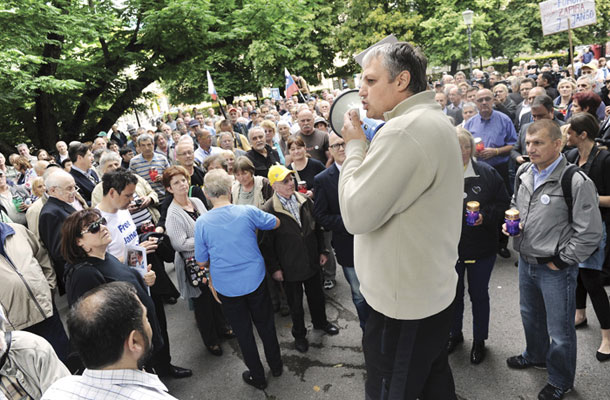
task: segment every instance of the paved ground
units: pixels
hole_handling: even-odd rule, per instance
[[[317,331],[310,331],[308,337],[311,345],[308,353],[302,354],[294,350],[290,318],[277,315],[276,323],[285,366],[284,373],[280,378],[269,377],[269,387],[263,392],[246,385],[240,377],[245,368],[236,341],[228,340],[222,344],[224,355],[216,358],[207,352],[198,333],[192,312],[188,311],[184,301],[180,300],[176,305],[166,306],[173,363],[194,369],[194,377],[186,379],[165,381],[171,393],[179,399],[266,399],[270,400],[331,399],[363,399],[365,372],[361,343],[361,332],[345,279],[340,272],[336,288],[328,292],[327,311],[329,318],[342,329],[339,335],[332,337]],[[468,363],[472,336],[470,311],[467,307],[464,325],[465,342],[450,358],[459,398],[473,400],[536,399],[537,394],[546,382],[546,372],[538,370],[513,371],[506,367],[505,358],[523,351],[524,338],[518,307],[517,270],[513,258],[509,260],[499,259],[494,270],[490,286],[491,310],[490,338],[488,342],[488,357],[482,364],[475,366]],[[601,365],[594,357],[600,341],[599,325],[589,304],[589,327],[578,331],[578,360],[575,390],[567,396],[567,400],[610,400],[610,362]],[[170,275],[175,276],[169,265]]]

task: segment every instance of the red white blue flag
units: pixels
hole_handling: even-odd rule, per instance
[[[208,70],[206,70],[207,76],[208,88],[208,92],[211,96],[213,100],[217,100],[217,93],[214,86],[211,76]]]
[[[290,97],[297,92],[298,92],[298,87],[297,85],[288,71],[286,67],[285,69],[285,76],[286,82],[285,97],[288,98]]]

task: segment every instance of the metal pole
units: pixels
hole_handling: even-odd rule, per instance
[[[570,61],[572,76],[575,80],[576,78],[574,66],[574,57],[573,50],[572,35],[571,24],[570,19],[571,21],[571,16],[568,16],[567,19],[568,27],[569,47],[569,53]]]
[[[468,39],[469,51],[469,69],[470,79],[472,79],[472,55],[471,36],[471,30],[470,26],[467,26]]]

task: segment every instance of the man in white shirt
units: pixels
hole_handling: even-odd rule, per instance
[[[151,353],[152,329],[147,319],[146,309],[137,296],[133,287],[127,282],[111,282],[91,290],[74,305],[68,319],[68,326],[72,342],[87,368],[81,376],[68,376],[57,381],[42,395],[44,400],[62,400],[104,398],[123,399],[176,399],[167,393],[167,389],[157,376],[140,370]]]

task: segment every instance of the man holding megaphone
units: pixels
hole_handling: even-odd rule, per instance
[[[359,91],[367,118],[382,119],[386,122],[368,146],[357,110],[346,112],[341,133],[346,143],[346,158],[341,169],[339,184],[340,211],[347,230],[354,235],[354,260],[362,294],[372,309],[366,325],[363,344],[367,370],[366,399],[455,399],[454,382],[447,358],[446,345],[452,320],[452,306],[456,292],[457,275],[454,268],[461,229],[463,188],[463,172],[460,149],[453,127],[434,100],[434,94],[427,91],[426,72],[427,58],[407,42],[381,44],[370,49],[363,59],[362,86]]]

